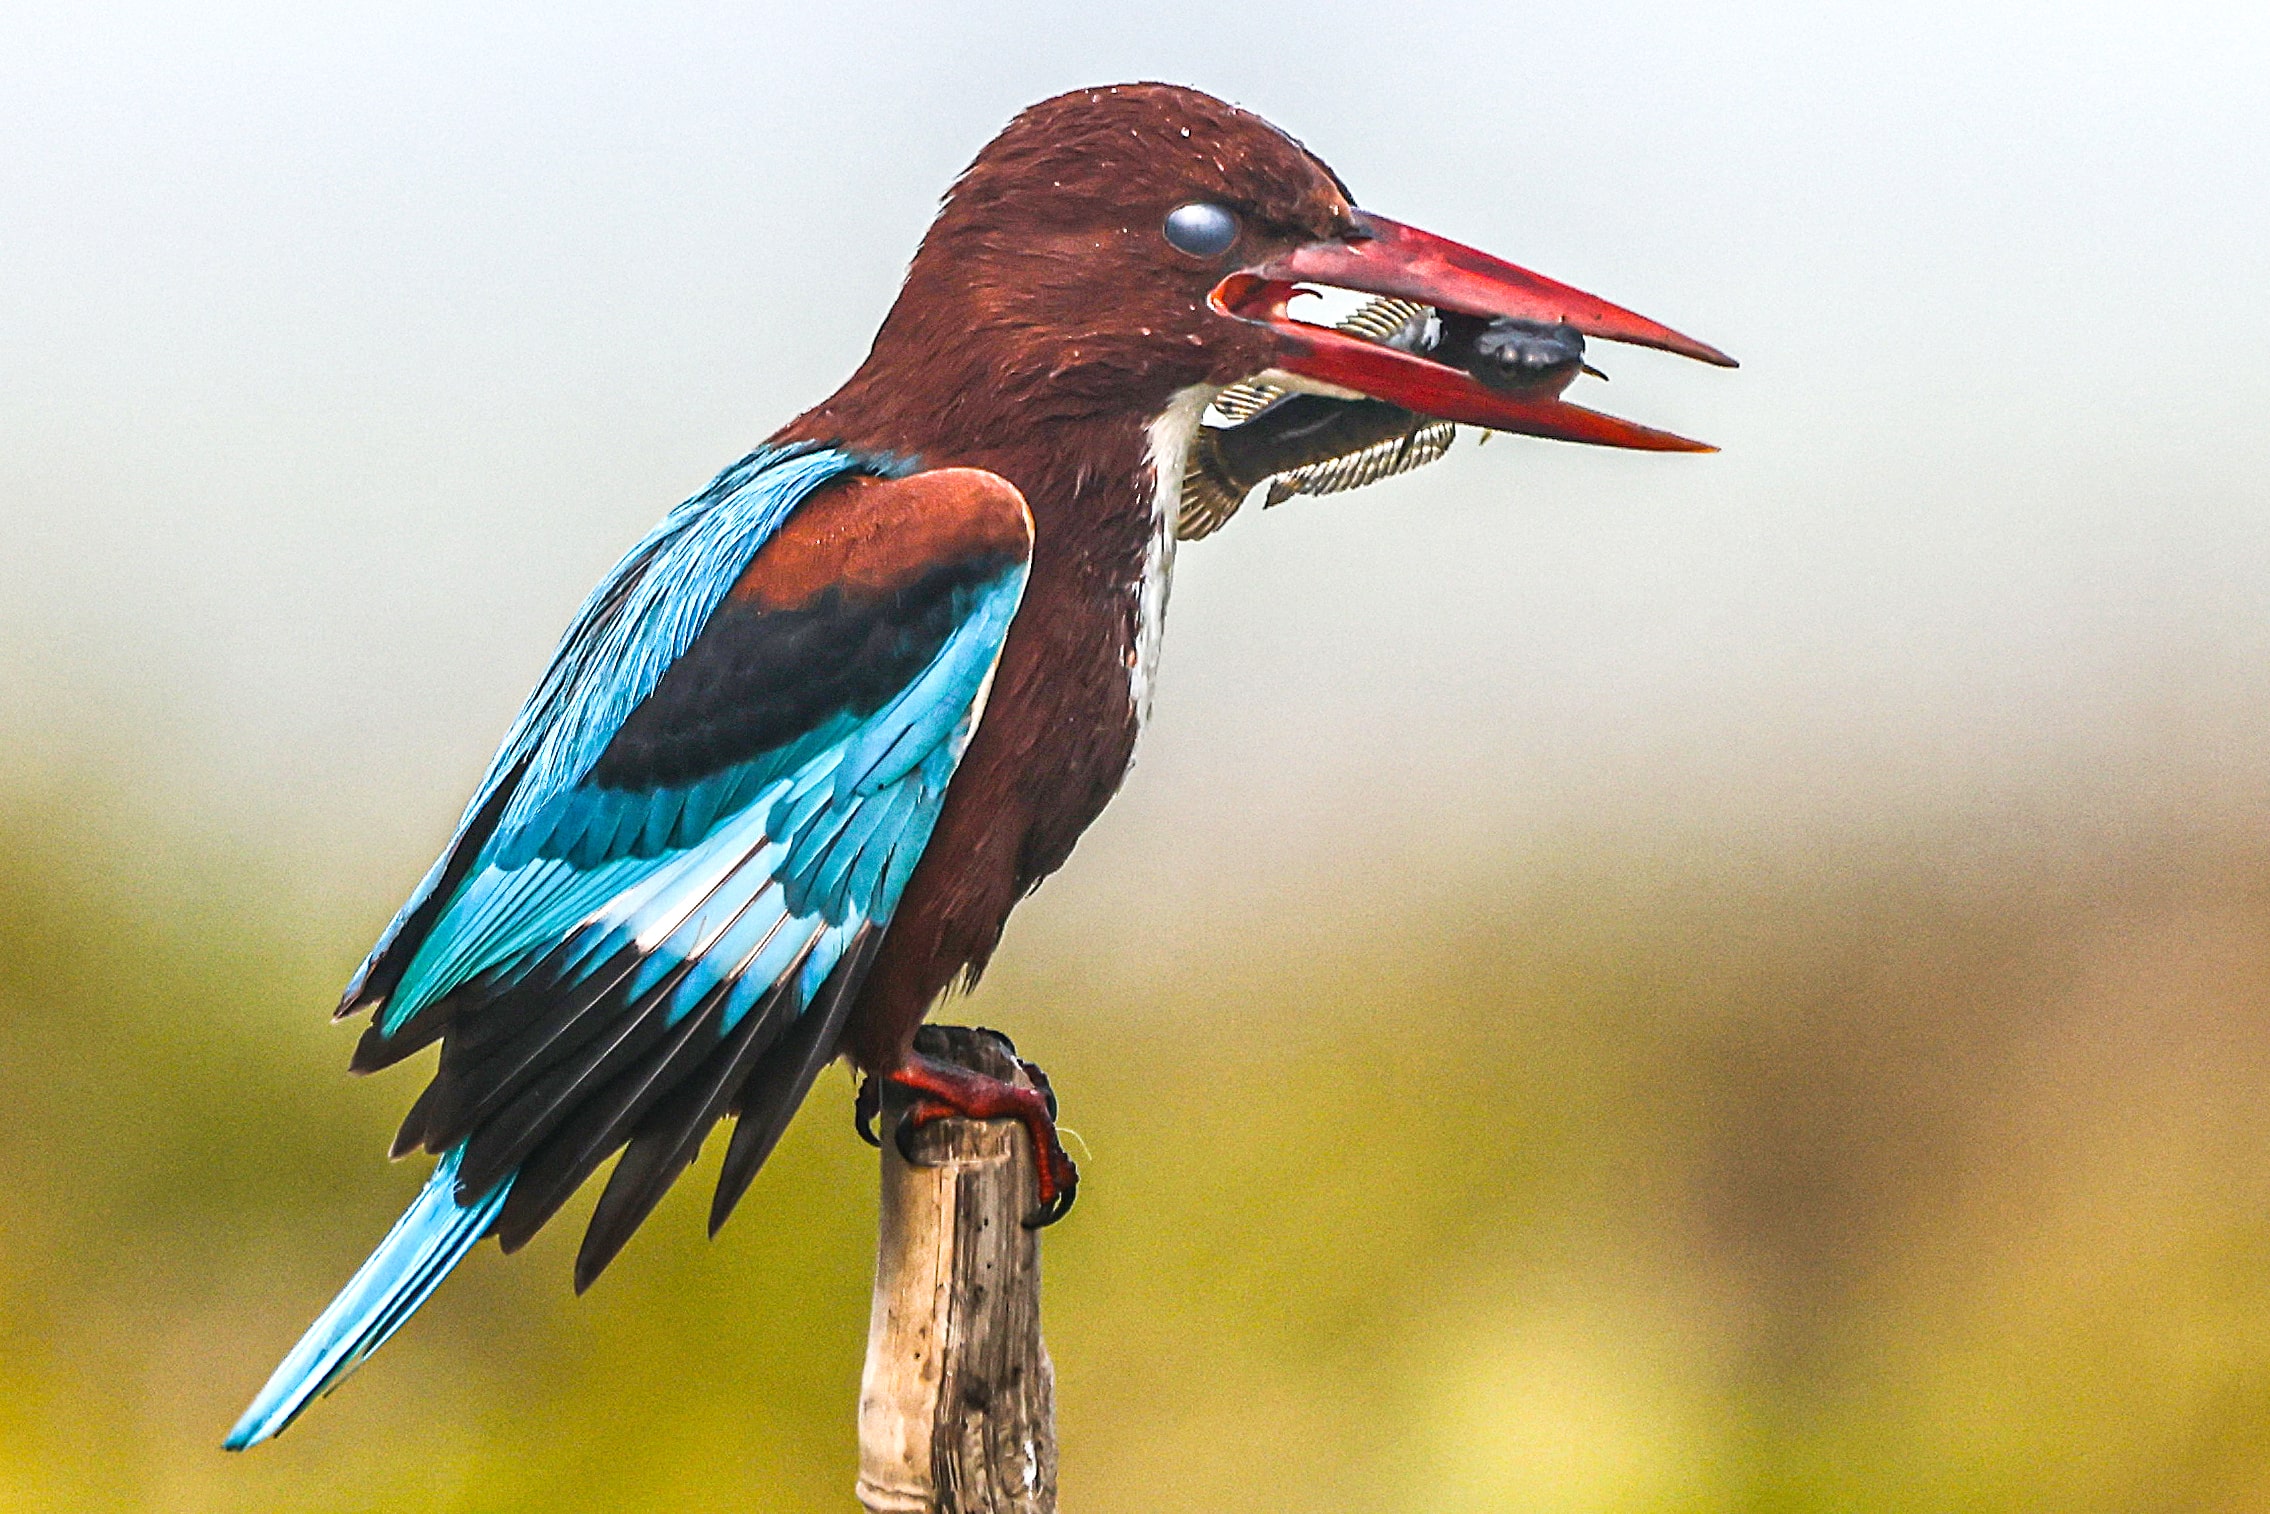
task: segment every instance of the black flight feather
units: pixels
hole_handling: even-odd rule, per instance
[[[727,1218],[775,1146],[821,1070],[834,1058],[846,1019],[882,939],[882,928],[871,926],[865,929],[824,983],[809,1006],[746,1080],[734,1101],[735,1125],[718,1181],[708,1228],[713,1236]]]
[[[709,1131],[724,1114],[759,1060],[774,1048],[793,1009],[793,980],[780,983],[733,1029],[724,1046],[694,1074],[686,1078],[642,1118],[611,1174],[592,1216],[576,1260],[575,1287],[580,1294],[606,1267],[683,1171],[697,1157]]]
[[[723,1006],[731,991],[730,981],[718,987],[627,1068],[601,1086],[595,1083],[579,1097],[576,1107],[527,1155],[495,1228],[501,1244],[508,1252],[523,1244],[630,1135],[645,1113],[721,1048]]]

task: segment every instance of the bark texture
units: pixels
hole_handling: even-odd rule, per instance
[[[940,1120],[914,1135],[912,1164],[902,1158],[891,1135],[905,1106],[903,1092],[887,1084],[881,1117],[882,1177],[878,1263],[861,1397],[859,1501],[872,1514],[1055,1514],[1056,1482],[1052,1371],[1040,1331],[1039,1237],[1020,1223],[1038,1200],[1031,1142],[1015,1121]],[[961,1027],[924,1026],[916,1043],[922,1052],[1004,1080],[1025,1081],[1002,1037]]]

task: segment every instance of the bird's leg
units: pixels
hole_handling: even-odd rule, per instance
[[[1024,1219],[1026,1228],[1039,1228],[1061,1219],[1072,1208],[1078,1185],[1078,1171],[1056,1135],[1056,1101],[1045,1074],[1018,1058],[1018,1063],[1037,1086],[1031,1089],[912,1051],[900,1066],[880,1076],[917,1096],[898,1121],[894,1134],[902,1156],[911,1160],[911,1139],[915,1131],[939,1119],[956,1116],[980,1120],[1012,1118],[1022,1123],[1034,1147],[1038,1180],[1038,1204]]]
[[[1045,1101],[1047,1112],[1052,1122],[1058,1117],[1059,1103],[1047,1074],[1035,1063],[1020,1058],[1016,1059],[1019,1067],[1034,1085]]]

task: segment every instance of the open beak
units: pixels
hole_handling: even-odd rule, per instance
[[[1209,297],[1216,313],[1267,326],[1280,340],[1278,369],[1312,383],[1377,399],[1435,419],[1555,439],[1655,451],[1711,452],[1714,447],[1562,402],[1556,390],[1512,392],[1485,383],[1461,367],[1290,317],[1285,307],[1303,283],[1326,284],[1362,293],[1416,301],[1448,314],[1570,326],[1585,336],[1658,348],[1722,367],[1737,366],[1727,354],[1622,308],[1445,238],[1359,211],[1362,237],[1312,243],[1222,279]]]

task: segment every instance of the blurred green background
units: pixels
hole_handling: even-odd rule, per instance
[[[875,1171],[833,1072],[722,1237],[701,1239],[709,1157],[584,1300],[567,1288],[579,1212],[512,1260],[482,1250],[387,1349],[276,1444],[228,1458],[219,1435],[423,1177],[381,1155],[418,1072],[349,1080],[336,988],[432,853],[575,602],[630,539],[855,363],[942,186],[1017,106],[1076,83],[1165,76],[1248,103],[1310,142],[1379,210],[1507,254],[1728,347],[1737,375],[1616,351],[1598,405],[1725,444],[1716,459],[1637,458],[1505,440],[1363,494],[1252,513],[1183,556],[1159,707],[1130,787],[952,1017],[1003,1026],[1058,1079],[1087,1176],[1080,1209],[1045,1242],[1068,1510],[2270,1510],[2270,153],[2270,18],[2248,6],[1310,6],[1262,13],[1172,1],[1140,7],[467,7],[15,6],[0,32],[0,1208],[0,1510],[848,1509]]]

